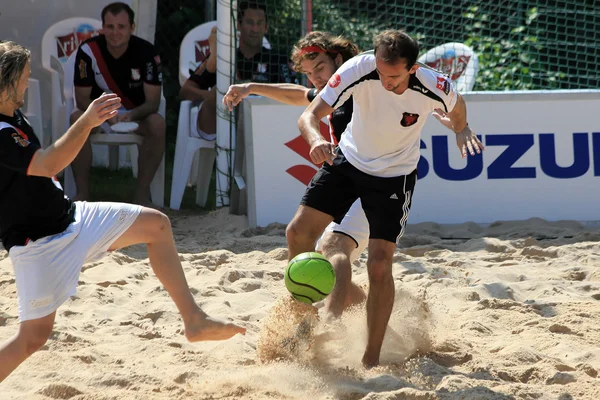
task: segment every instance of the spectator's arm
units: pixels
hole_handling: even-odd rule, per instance
[[[85,111],[93,100],[91,98],[92,87],[80,86],[75,86],[74,90],[75,102],[76,108],[80,110]]]
[[[87,43],[84,43],[77,51],[76,55],[73,79],[74,87],[75,104],[78,109],[82,111],[86,110],[93,100],[91,98],[92,88],[95,82],[95,75],[92,66],[92,61],[88,54],[83,49],[83,47],[88,47]]]
[[[188,79],[181,88],[179,93],[179,97],[183,100],[200,101],[204,101],[209,95],[211,91],[207,90],[201,89],[199,85],[195,81]]]
[[[158,112],[161,99],[161,85],[155,85],[144,83],[143,85],[145,98],[145,102],[139,106],[118,117],[118,121],[136,121],[141,120],[151,114]]]

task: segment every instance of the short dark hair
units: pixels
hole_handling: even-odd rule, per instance
[[[134,24],[135,13],[128,4],[121,2],[115,2],[111,3],[104,7],[101,13],[102,24],[104,25],[105,21],[105,17],[108,12],[114,15],[121,13],[122,11],[126,11],[128,15],[129,19],[130,25]]]
[[[405,59],[407,64],[407,68],[411,68],[416,63],[419,52],[419,45],[417,41],[403,31],[393,30],[387,30],[377,35],[374,39],[374,54],[379,56],[384,62],[393,64],[401,59]]]
[[[263,10],[265,15],[265,21],[268,22],[267,9],[266,5],[263,1],[259,0],[249,0],[247,1],[241,1],[238,6],[238,12],[237,16],[238,18],[238,22],[242,23],[241,22],[244,16],[245,11],[249,9],[259,10]]]

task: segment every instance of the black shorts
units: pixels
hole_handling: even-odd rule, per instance
[[[332,165],[325,163],[310,182],[301,201],[301,204],[331,215],[336,223],[340,223],[353,203],[360,197],[369,225],[371,239],[381,239],[396,243],[403,234],[411,205],[413,192],[417,179],[417,169],[408,175],[393,177],[379,177],[367,174],[352,166],[338,148],[337,155]]]

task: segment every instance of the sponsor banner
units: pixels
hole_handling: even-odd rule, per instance
[[[409,223],[431,221],[439,223],[457,223],[468,222],[487,223],[499,220],[519,220],[536,217],[552,220],[598,220],[597,201],[600,196],[600,122],[594,117],[600,107],[600,91],[557,91],[553,92],[517,92],[473,93],[466,95],[469,124],[480,137],[487,150],[481,155],[461,159],[453,133],[429,115],[422,134],[419,173]],[[245,100],[247,134],[246,147],[249,190],[248,203],[249,222],[253,226],[265,226],[273,222],[288,223],[294,215],[307,183],[317,170],[308,155],[309,148],[299,134],[296,122],[305,107],[285,106],[263,97]],[[327,126],[321,126],[321,133],[328,138]],[[411,122],[408,114],[398,124]]]

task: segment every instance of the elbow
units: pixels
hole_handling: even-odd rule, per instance
[[[299,118],[297,124],[297,126],[299,130],[302,130],[304,125],[305,125],[304,119],[306,118],[306,111],[304,111]]]
[[[63,169],[57,162],[53,162],[49,160],[46,156],[46,152],[40,149],[35,153],[30,162],[27,172],[27,176],[33,176],[46,177],[51,178],[57,175]]]

